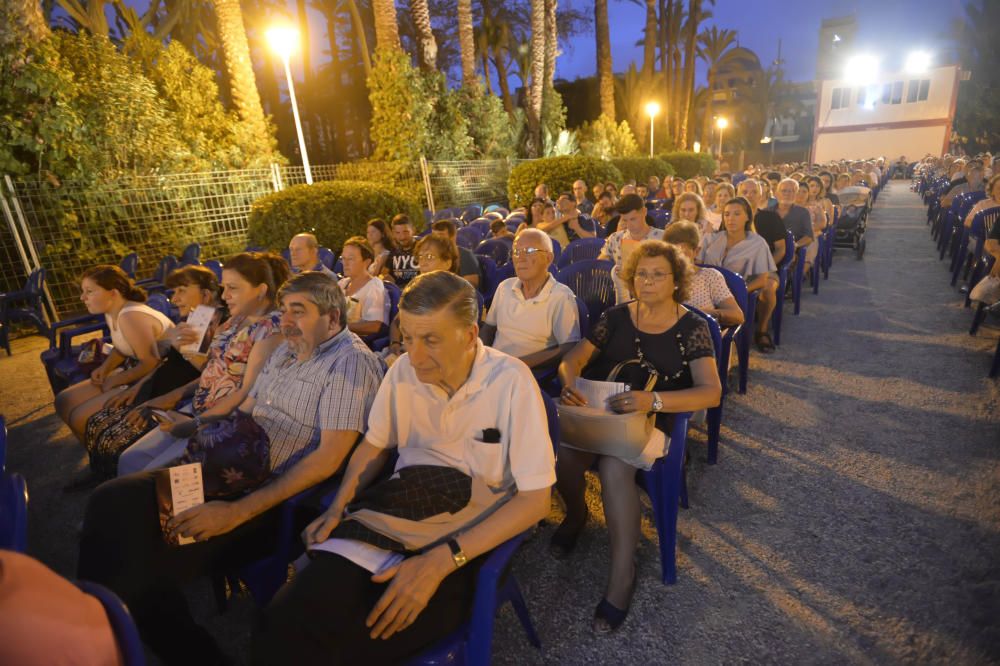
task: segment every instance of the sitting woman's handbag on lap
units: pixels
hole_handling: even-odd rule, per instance
[[[191,437],[180,464],[200,462],[202,466],[204,493],[206,499],[232,498],[252,491],[268,479],[270,475],[269,437],[262,427],[248,414],[238,411],[225,419],[204,425]]]
[[[655,413],[634,412],[621,414],[609,411],[603,405],[585,406],[558,404],[558,411],[561,443],[569,447],[591,453],[616,457],[628,460],[639,456],[649,441],[655,424]],[[622,370],[632,365],[637,365],[649,375],[643,390],[650,391],[655,385],[660,373],[645,360],[634,359],[620,363],[609,373],[607,382],[615,382]]]

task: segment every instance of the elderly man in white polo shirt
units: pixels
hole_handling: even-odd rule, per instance
[[[515,239],[512,255],[516,277],[505,280],[498,287],[480,334],[484,343],[520,359],[532,369],[556,364],[581,338],[578,308],[575,295],[567,286],[558,282],[548,269],[554,257],[551,237],[537,229],[527,229],[520,232]]]
[[[401,296],[399,320],[407,352],[388,371],[370,411],[367,433],[352,455],[337,494],[329,509],[302,533],[313,560],[279,592],[264,614],[252,649],[253,664],[379,664],[403,662],[454,631],[468,616],[482,555],[531,527],[548,514],[555,472],[544,404],[532,374],[521,361],[483,345],[478,338],[478,309],[475,288],[458,276],[441,270],[413,278]],[[399,453],[392,478],[373,484],[393,448]],[[406,545],[424,530],[436,535],[418,549]],[[492,500],[484,511],[476,500],[484,491]],[[384,529],[370,529],[373,517]]]

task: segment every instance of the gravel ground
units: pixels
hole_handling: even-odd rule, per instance
[[[804,294],[801,316],[785,316],[784,345],[771,357],[752,356],[749,392],[728,396],[718,466],[705,465],[703,436],[692,433],[691,506],[679,519],[679,581],[674,587],[661,585],[655,532],[647,506],[639,558],[639,584],[628,621],[616,636],[595,639],[588,624],[604,585],[607,540],[595,481],[589,497],[593,517],[575,555],[558,563],[546,554],[547,537],[561,516],[556,502],[548,524],[518,553],[515,568],[544,647],[532,649],[509,608],[498,614],[494,650],[496,664],[694,663],[1000,663],[1000,464],[1000,383],[985,377],[997,330],[987,327],[974,339],[966,334],[971,315],[949,284],[946,269],[936,260],[919,198],[898,180],[884,192],[869,223],[868,252],[862,262],[841,250],[818,296]],[[86,464],[82,450],[52,411],[52,399],[36,354],[45,346],[40,337],[14,340],[15,356],[0,359],[0,408],[11,424],[8,468],[25,473],[30,487],[30,552],[62,574],[72,576],[85,496],[60,493],[64,480]],[[254,612],[249,599],[236,599],[225,615],[216,614],[206,582],[191,586],[192,605],[233,653],[245,658],[246,635]]]

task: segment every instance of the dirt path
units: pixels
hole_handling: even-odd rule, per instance
[[[997,331],[986,329],[973,339],[966,332],[970,318],[933,252],[919,199],[898,180],[883,194],[869,224],[868,252],[862,262],[842,250],[818,296],[804,295],[801,316],[785,316],[784,345],[771,358],[753,357],[749,394],[728,397],[718,466],[704,465],[704,446],[696,440],[690,477],[691,509],[680,513],[679,584],[661,586],[655,536],[646,520],[639,562],[641,579],[629,619],[619,635],[598,640],[589,635],[589,620],[603,588],[606,536],[599,510],[572,559],[554,562],[545,551],[550,525],[520,551],[515,568],[545,648],[540,653],[529,646],[512,613],[505,609],[496,622],[496,663],[852,663],[886,662],[1000,663],[1000,383],[985,377]],[[8,468],[26,473],[31,491],[31,552],[62,573],[73,575],[76,534],[85,497],[58,492],[65,478],[85,462],[79,447],[51,413],[51,397],[37,358],[38,339],[15,341],[16,357],[0,360],[0,408],[13,422]],[[205,583],[191,589],[203,617],[236,654],[242,654],[252,613],[249,601],[239,600],[225,616],[216,616]]]

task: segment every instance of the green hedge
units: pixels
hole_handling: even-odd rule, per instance
[[[511,207],[527,206],[533,197],[534,188],[540,183],[545,183],[548,187],[550,195],[554,198],[559,192],[571,191],[574,180],[582,179],[589,185],[600,182],[622,183],[622,174],[612,163],[598,158],[573,155],[539,159],[520,163],[511,170],[508,180],[508,194]]]
[[[418,202],[400,194],[398,190],[376,182],[354,181],[333,181],[290,187],[282,191],[262,197],[254,202],[249,217],[249,239],[252,244],[278,250],[286,247],[291,237],[297,233],[310,231],[316,235],[320,244],[339,253],[345,240],[353,235],[365,235],[365,223],[371,218],[380,217],[388,221],[398,213],[407,213],[418,229],[423,226],[423,214]]]
[[[666,174],[672,176],[676,173],[674,167],[667,161],[658,157],[629,157],[627,158],[615,158],[610,161],[622,174],[623,182],[633,180],[638,184],[645,184],[650,176],[655,176],[661,180]]]
[[[708,153],[696,153],[692,151],[674,151],[658,155],[659,158],[671,164],[676,171],[677,176],[687,179],[699,175],[712,176],[717,168],[716,160]]]

